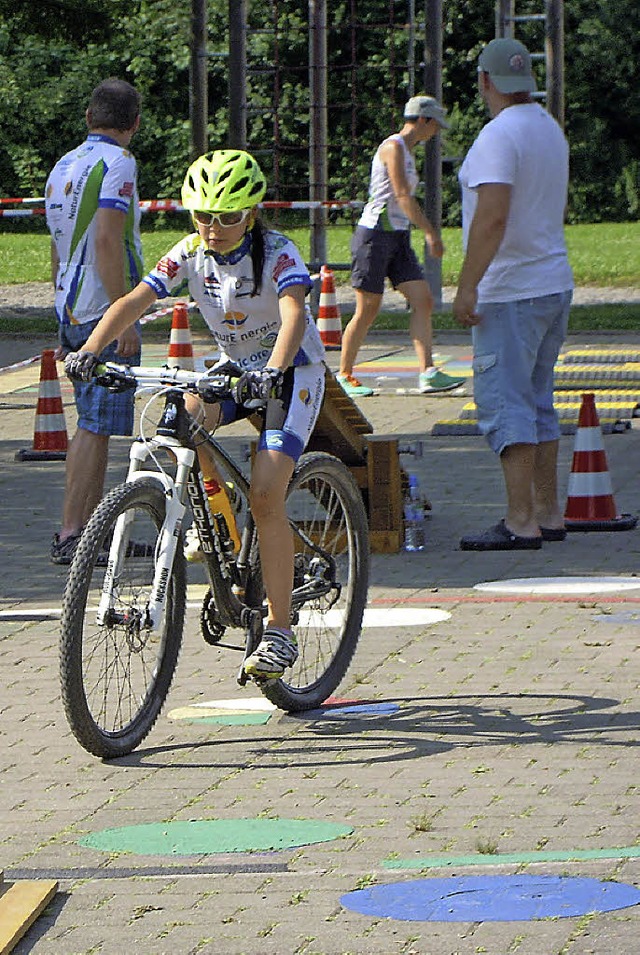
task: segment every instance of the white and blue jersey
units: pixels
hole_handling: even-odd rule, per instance
[[[59,264],[55,293],[55,310],[60,324],[85,324],[99,319],[111,303],[98,273],[95,244],[96,214],[99,208],[111,208],[126,214],[123,248],[126,289],[130,290],[139,282],[142,272],[142,252],[139,229],[140,215],[136,161],[131,153],[109,137],[92,132],[83,143],[63,156],[49,175],[45,190],[46,221],[58,254]]]
[[[186,286],[199,309],[222,353],[222,357],[230,360],[244,370],[264,368],[268,363],[281,325],[278,297],[288,288],[299,285],[309,288],[312,284],[308,271],[295,244],[280,233],[269,231],[264,234],[265,252],[262,287],[258,295],[253,296],[254,274],[251,253],[252,236],[248,232],[240,247],[227,255],[211,252],[197,233],[187,236],[159,261],[153,270],[143,279],[160,298],[178,294]],[[316,324],[307,305],[306,310],[306,326],[301,344],[292,364],[296,367],[322,362],[325,352]]]

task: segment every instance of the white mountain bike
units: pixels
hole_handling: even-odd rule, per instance
[[[190,515],[197,529],[209,586],[200,613],[202,635],[211,646],[240,650],[243,663],[260,642],[266,608],[255,525],[248,504],[249,483],[240,467],[214,437],[201,429],[187,411],[183,397],[188,391],[211,401],[228,396],[234,381],[227,375],[216,376],[168,368],[132,368],[109,363],[98,367],[96,381],[113,390],[148,386],[165,405],[153,437],[144,437],[145,408],[140,438],[131,445],[128,478],[104,497],[84,529],[71,566],[63,600],[60,646],[62,696],[69,724],[81,746],[103,759],[125,755],[137,747],[152,729],[170,688],[181,648],[185,610],[187,577],[182,535]],[[346,465],[327,453],[303,453],[291,478],[286,507],[296,548],[291,617],[299,648],[298,660],[283,678],[257,683],[264,694],[278,707],[293,712],[318,706],[333,692],[345,674],[355,651],[367,599],[369,558],[367,517],[360,491]],[[236,556],[224,516],[211,513],[194,447],[206,440],[224,477],[233,484],[239,507],[240,549]],[[237,680],[242,685],[248,681],[240,664]]]

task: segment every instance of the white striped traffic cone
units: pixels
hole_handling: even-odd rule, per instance
[[[568,489],[568,496],[565,514],[565,527],[571,531],[601,531],[628,530],[636,526],[637,518],[628,514],[618,514],[615,506],[611,481],[604,449],[603,440],[593,393],[584,393],[582,397]]]
[[[342,338],[342,328],[340,312],[337,302],[333,271],[324,265],[320,268],[321,286],[317,324],[321,339],[326,349],[331,350],[341,348]]]
[[[16,453],[15,460],[65,460],[68,446],[67,432],[60,387],[53,349],[42,351],[39,391],[34,428],[34,435],[32,449],[23,449]]]
[[[193,347],[186,303],[180,302],[175,305],[172,314],[172,322],[167,362],[170,367],[176,367],[186,370],[194,370],[194,362]]]

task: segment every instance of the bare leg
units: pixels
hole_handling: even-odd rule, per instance
[[[366,292],[355,288],[356,304],[354,314],[343,331],[339,374],[351,376],[358,352],[367,335],[370,328],[378,314],[382,300],[382,295]]]
[[[533,476],[536,518],[541,527],[559,529],[564,527],[564,517],[559,505],[557,483],[557,462],[559,446],[559,442],[555,440],[537,444]]]
[[[507,528],[518,536],[531,537],[541,536],[534,504],[534,470],[537,446],[529,444],[514,444],[505,448],[500,457],[507,494],[507,511],[505,521]]]
[[[433,298],[427,282],[422,280],[401,283],[397,288],[407,300],[411,311],[410,326],[410,333],[418,361],[420,373],[433,366],[432,343],[432,329],[431,316],[433,308]]]
[[[109,436],[96,434],[78,427],[69,447],[66,460],[66,480],[60,537],[61,541],[78,532],[87,521],[102,497],[108,456]]]
[[[294,546],[293,537],[286,514],[285,503],[286,490],[294,467],[292,459],[278,451],[262,450],[256,456],[253,464],[251,480],[250,504],[258,532],[261,564],[268,605],[267,625],[286,629],[290,628],[291,595],[293,587]]]

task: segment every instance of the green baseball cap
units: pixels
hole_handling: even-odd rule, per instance
[[[434,97],[423,95],[418,95],[411,98],[405,105],[404,114],[404,119],[416,119],[419,117],[423,117],[427,119],[435,119],[442,128],[446,129],[450,128],[450,124],[446,121],[446,111],[438,102]]]
[[[520,92],[532,92],[537,89],[532,70],[531,55],[525,46],[519,41],[512,38],[496,38],[486,45],[479,56],[478,69],[489,74],[491,80],[498,91],[504,94]]]

